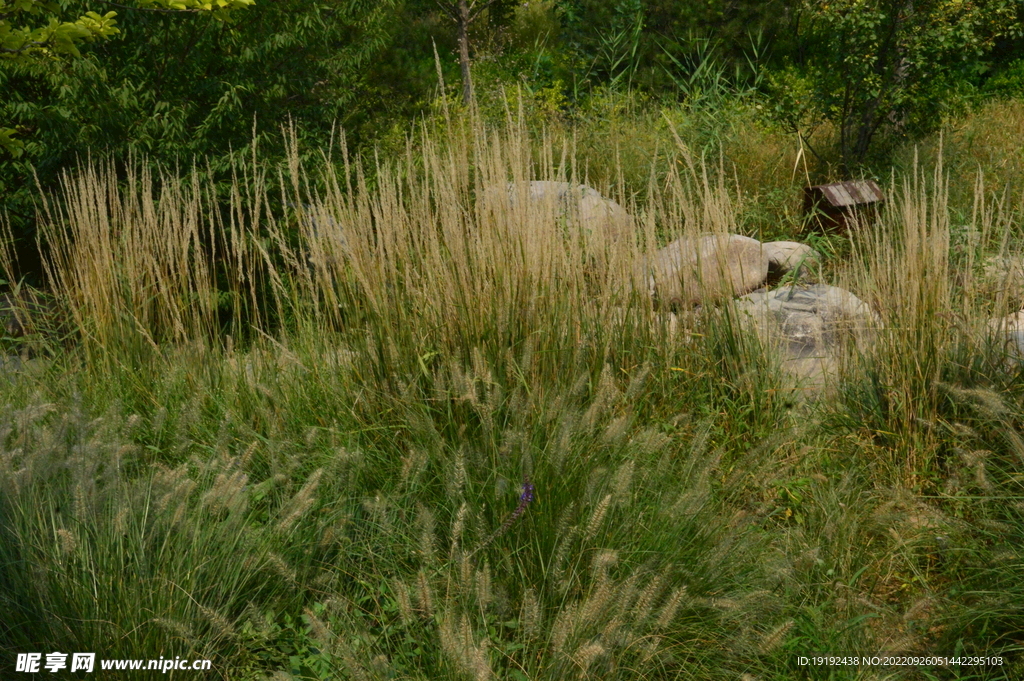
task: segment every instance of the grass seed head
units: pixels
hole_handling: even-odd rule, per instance
[[[603,522],[613,496],[614,495],[608,494],[598,503],[593,512],[587,526],[584,536],[584,540],[589,540],[595,536],[599,530]]]
[[[924,619],[928,617],[935,608],[936,602],[934,598],[930,597],[924,597],[913,603],[906,611],[903,616],[904,621],[909,621]]]
[[[521,630],[527,639],[531,639],[536,636],[540,625],[540,606],[534,589],[531,587],[524,593],[520,616],[521,622]]]
[[[311,608],[308,607],[303,609],[303,613],[308,621],[314,638],[329,649],[335,637],[330,631],[325,623],[315,614]]]
[[[768,654],[778,649],[785,640],[786,635],[795,625],[795,621],[788,620],[765,634],[760,641],[759,650],[762,654]]]
[[[61,551],[64,555],[69,556],[75,553],[78,547],[78,541],[72,533],[66,529],[61,528],[56,531],[59,546]]]
[[[667,629],[674,619],[679,609],[685,603],[687,588],[684,586],[674,590],[662,608],[655,623],[655,628],[659,630]]]
[[[634,475],[635,463],[631,460],[620,466],[612,480],[612,490],[616,504],[623,505],[628,504],[630,500],[631,488]]]
[[[585,675],[594,661],[606,653],[606,649],[599,642],[591,642],[585,644],[576,650],[572,657],[575,664],[579,667],[581,675]]]
[[[632,616],[635,624],[639,625],[644,623],[649,616],[653,607],[655,601],[660,593],[667,578],[667,573],[662,573],[651,578],[647,585],[641,593],[633,610]]]
[[[603,439],[606,444],[614,446],[621,442],[624,438],[633,420],[631,415],[626,414],[613,419],[608,425],[603,435]]]
[[[206,619],[215,635],[222,640],[230,640],[234,638],[235,634],[234,628],[229,620],[221,614],[210,608],[200,606],[199,609],[204,619]]]
[[[277,574],[283,578],[291,585],[298,585],[296,570],[291,568],[283,557],[276,553],[269,551],[266,557],[267,565]]]
[[[412,484],[412,483],[422,470],[426,463],[428,458],[427,453],[419,449],[411,449],[402,460],[402,467],[400,477],[401,483],[405,486]]]
[[[201,498],[200,507],[212,512],[222,512],[232,513],[244,510],[248,502],[246,492],[249,477],[241,470],[218,473],[212,486]]]
[[[551,631],[551,651],[557,657],[563,653],[566,644],[576,627],[578,605],[574,603],[566,607],[563,607],[556,616]]]
[[[485,610],[491,602],[492,598],[492,593],[491,574],[489,564],[485,562],[483,567],[476,572],[475,579],[477,601],[480,608]]]
[[[283,515],[277,526],[277,531],[283,534],[291,530],[295,523],[306,514],[316,501],[316,492],[324,469],[318,469],[309,477],[304,485],[286,507],[287,513]]]
[[[584,602],[579,614],[579,626],[587,628],[596,626],[603,620],[607,609],[614,599],[616,592],[614,585],[610,580],[603,576],[593,587],[590,595]]]
[[[451,474],[446,478],[446,485],[449,498],[456,499],[461,499],[467,478],[464,448],[460,447],[453,462]]]
[[[452,556],[459,547],[465,527],[465,521],[468,508],[464,502],[459,508],[453,521],[451,534],[452,538],[451,550]]]
[[[435,558],[435,525],[434,516],[427,507],[421,504],[418,510],[417,522],[420,532],[420,540],[419,545],[420,557],[424,565],[433,563]]]
[[[433,592],[427,576],[425,572],[421,570],[418,574],[417,579],[417,598],[420,608],[428,617],[432,617],[434,613],[434,603]]]
[[[410,626],[415,620],[409,589],[405,582],[396,578],[392,583],[392,588],[402,621],[405,626]]]
[[[618,562],[618,552],[613,550],[601,550],[596,553],[592,561],[592,573],[598,580],[607,578],[608,571]]]
[[[193,633],[190,627],[185,623],[167,618],[153,618],[152,622],[166,631],[185,640],[190,642],[194,640]]]

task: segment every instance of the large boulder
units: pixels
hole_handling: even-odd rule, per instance
[[[981,284],[987,294],[994,296],[1001,294],[1011,297],[1019,297],[1024,290],[1024,257],[1011,255],[990,256],[982,261]]]
[[[789,241],[776,241],[763,243],[763,249],[768,258],[769,265],[768,280],[777,280],[783,276],[798,269],[796,276],[804,276],[809,273],[810,269],[820,261],[820,256],[814,249],[805,244]]]
[[[660,306],[672,308],[685,308],[717,301],[754,290],[766,281],[768,270],[768,258],[758,240],[742,236],[727,234],[680,238],[657,251],[651,260],[649,282],[650,292]]]
[[[289,203],[303,229],[303,233],[308,240],[309,258],[311,264],[329,264],[336,266],[344,261],[350,252],[342,224],[331,213],[329,207],[323,204],[314,205],[305,203],[297,205]]]
[[[1001,344],[1002,348],[1012,360],[1017,361],[1024,359],[1024,310],[1004,317],[989,319],[988,326],[996,340]]]
[[[739,298],[734,305],[741,323],[750,325],[764,342],[779,351],[783,371],[790,376],[817,385],[823,384],[826,378],[835,374],[841,354],[850,343],[863,350],[872,342],[876,330],[881,328],[881,319],[867,304],[848,291],[834,286],[819,284],[807,286],[788,285],[771,291],[759,291]]]
[[[632,218],[626,210],[616,202],[603,196],[596,190],[586,185],[574,185],[568,182],[546,181],[532,181],[525,183],[510,183],[508,190],[510,200],[514,203],[519,200],[520,192],[525,192],[525,197],[534,203],[552,202],[560,214],[577,218],[584,227],[590,231],[612,232],[615,237],[623,235],[632,225]]]
[[[586,185],[552,181],[531,181],[509,184],[507,190],[509,204],[514,207],[521,201],[527,201],[543,208],[545,204],[550,205],[557,217],[576,222],[586,237],[588,254],[594,261],[603,262],[606,249],[630,235],[634,224],[631,215],[618,203],[601,195],[598,191]],[[492,201],[496,195],[493,190],[484,194]]]

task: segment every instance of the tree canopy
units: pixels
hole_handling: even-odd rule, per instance
[[[971,75],[963,70],[982,67],[980,59],[989,53],[1001,37],[1020,37],[1022,25],[1018,12],[1021,3],[1011,0],[982,0],[968,3],[961,0],[808,0],[806,10],[811,27],[811,39],[816,43],[808,73],[823,112],[838,123],[843,164],[850,168],[863,160],[878,129],[887,124],[897,129],[925,125],[937,115],[945,91],[954,90]]]
[[[0,0],[0,68],[22,67],[31,71],[37,71],[53,65],[53,61],[61,56],[82,57],[78,47],[80,43],[109,38],[120,33],[116,19],[118,11],[110,10],[102,14],[87,9],[74,20],[61,20],[62,4],[49,0]],[[217,19],[226,19],[230,11],[254,5],[255,0],[133,0],[133,5],[105,2],[109,6],[169,13],[186,12],[208,13]],[[18,156],[23,150],[23,143],[15,138],[16,129],[0,126],[0,148]]]

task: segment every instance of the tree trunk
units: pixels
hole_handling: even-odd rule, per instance
[[[854,168],[863,164],[874,136],[886,121],[894,117],[894,104],[903,88],[909,64],[898,41],[906,20],[904,14],[908,15],[914,11],[914,0],[894,0],[888,9],[889,28],[876,56],[874,69],[882,85],[878,94],[874,97],[849,110],[842,123],[843,175],[848,177]]]
[[[468,29],[470,21],[470,12],[467,0],[458,0],[458,36],[461,74],[463,83],[463,102],[468,106],[472,99],[472,86],[470,68],[469,43]]]

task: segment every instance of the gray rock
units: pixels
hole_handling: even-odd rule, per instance
[[[527,200],[532,203],[542,205],[549,202],[556,215],[577,222],[587,236],[587,249],[591,258],[602,262],[605,249],[632,233],[634,222],[629,213],[618,203],[605,197],[589,186],[553,181],[532,181],[521,183],[510,183],[507,188],[508,203],[513,207],[521,200]],[[485,199],[494,203],[499,193],[493,189],[484,192]]]
[[[0,376],[5,376],[16,373],[22,369],[23,362],[22,358],[16,355],[0,355]]]
[[[749,292],[759,287],[765,282],[768,272],[768,259],[759,241],[744,236],[724,234],[680,238],[654,253],[650,269],[649,285],[651,294],[661,306],[684,308],[716,301]]]
[[[0,382],[16,383],[24,378],[42,378],[45,374],[49,363],[39,358],[31,358],[26,355],[8,355],[0,354]]]
[[[763,243],[763,249],[769,260],[769,279],[776,279],[799,268],[798,276],[803,276],[809,273],[811,267],[820,261],[820,255],[808,245],[789,241],[777,241]]]
[[[25,334],[24,326],[16,309],[15,301],[9,294],[0,295],[0,335],[11,337],[19,337]]]
[[[786,286],[770,291],[753,293],[737,299],[735,308],[742,323],[749,323],[762,340],[779,351],[783,370],[789,376],[812,385],[822,385],[828,377],[836,375],[840,353],[851,343],[862,350],[868,347],[882,324],[877,314],[864,302],[848,291],[834,286],[819,284],[807,286]]]
[[[616,202],[603,196],[588,185],[573,185],[567,182],[545,181],[532,181],[526,184],[527,195],[530,201],[538,203],[552,200],[561,214],[577,216],[582,224],[590,229],[610,230],[617,235],[632,225],[632,218],[626,210]],[[515,203],[524,187],[520,184],[510,183],[508,190],[510,202]]]
[[[1002,342],[1003,348],[1012,359],[1017,360],[1024,359],[1024,310],[1001,318],[994,318],[989,320],[988,325],[996,340]]]
[[[52,334],[55,330],[57,311],[52,298],[26,286],[14,293],[0,294],[0,336],[11,338],[21,338],[35,334]]]
[[[1017,296],[1024,288],[1024,257],[1011,255],[990,256],[982,262],[982,281],[992,294],[1003,293],[1012,296]]]
[[[288,202],[288,207],[293,208],[306,230],[306,234],[309,239],[319,241],[322,248],[332,252],[331,255],[336,258],[338,254],[347,254],[349,249],[342,225],[331,215],[328,208],[323,205],[316,206],[309,204],[296,205]]]

